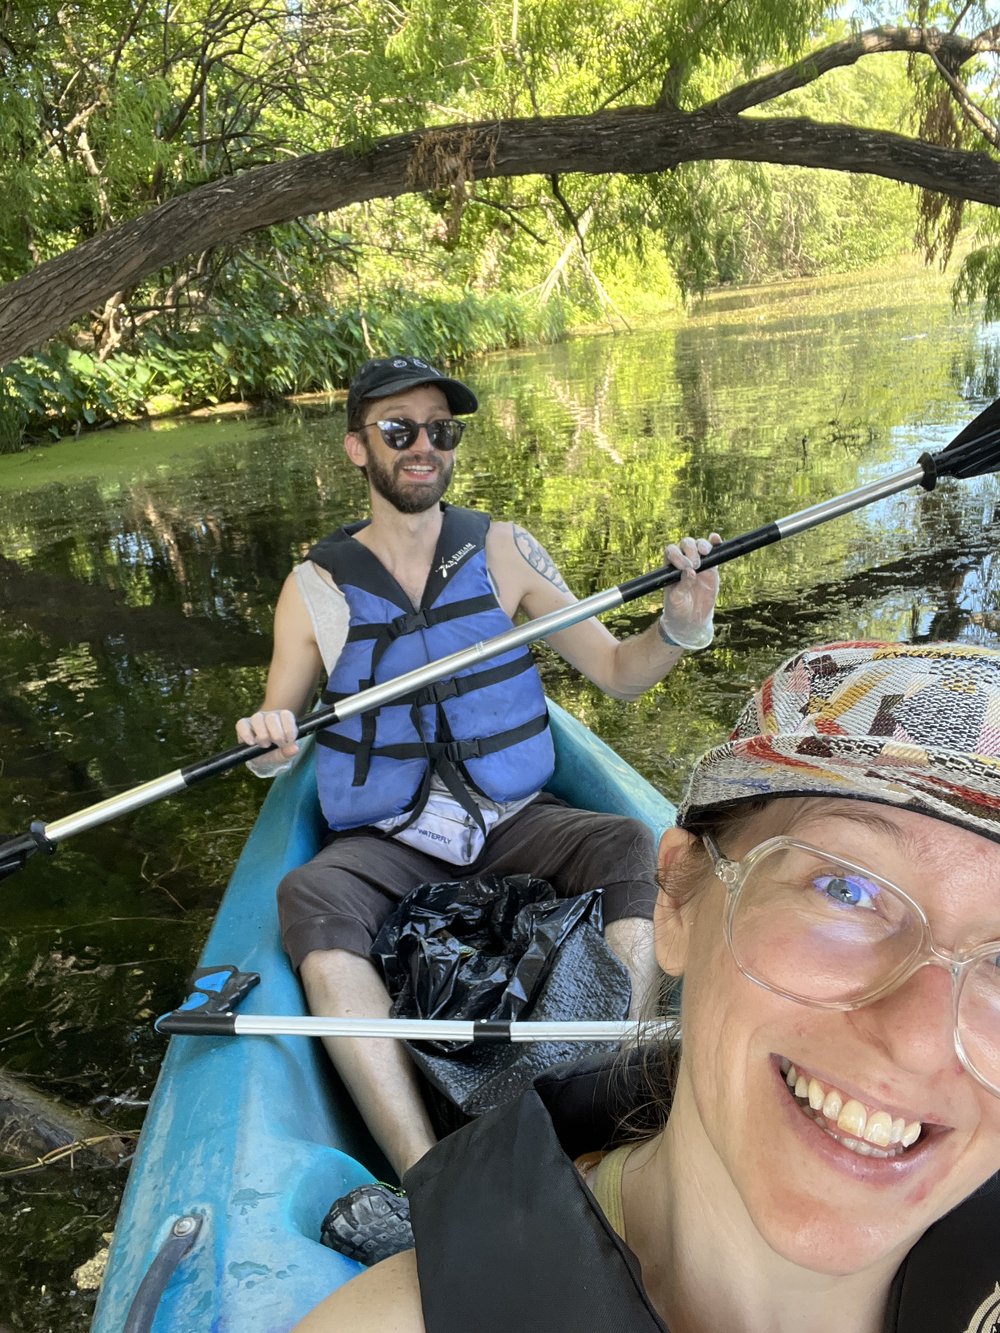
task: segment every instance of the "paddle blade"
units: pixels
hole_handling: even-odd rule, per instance
[[[0,843],[0,880],[13,874],[22,868],[30,856],[39,849],[30,835],[21,835],[14,838],[8,839]]]
[[[958,478],[969,478],[988,474],[1000,470],[1000,398],[965,426],[944,450],[931,456],[936,477],[948,476]]]

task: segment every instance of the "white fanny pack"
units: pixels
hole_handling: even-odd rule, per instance
[[[500,810],[488,807],[479,809],[486,833],[467,811],[448,793],[432,792],[420,814],[414,822],[391,835],[397,840],[430,855],[455,865],[468,865],[477,859],[483,850],[486,835],[499,820]]]

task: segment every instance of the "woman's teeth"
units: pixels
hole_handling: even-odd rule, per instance
[[[862,1155],[889,1157],[897,1156],[915,1143],[920,1136],[922,1125],[920,1121],[908,1122],[881,1109],[871,1109],[833,1087],[825,1087],[818,1080],[783,1060],[782,1070],[790,1090],[803,1109],[828,1133],[849,1149]]]

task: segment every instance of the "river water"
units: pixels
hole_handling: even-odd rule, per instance
[[[941,449],[997,392],[1000,328],[950,306],[947,283],[911,272],[715,295],[678,323],[627,335],[583,337],[552,348],[492,356],[462,368],[485,404],[462,442],[451,499],[519,520],[553,553],[568,583],[581,597],[661,564],[664,541],[714,528],[732,536],[912,465],[924,449]],[[322,402],[263,416],[222,417],[103,432],[0,461],[0,832],[22,832],[34,817],[50,821],[233,743],[232,720],[256,706],[266,676],[272,608],[285,573],[316,538],[361,512],[365,493],[341,449],[343,407]],[[0,884],[6,928],[0,941],[0,1066],[117,1131],[138,1128],[163,1048],[149,1020],[175,1006],[263,791],[241,771],[67,842]],[[721,737],[754,681],[804,643],[842,637],[957,638],[994,644],[1000,637],[1000,580],[996,559],[998,483],[989,477],[906,492],[733,563],[724,570],[716,644],[634,705],[608,700],[543,647],[538,654],[547,689],[673,798],[691,758]],[[62,1165],[0,1178],[0,1329],[86,1329],[94,1299],[71,1276],[111,1228],[124,1171]],[[619,635],[641,630],[657,611],[650,598],[624,607],[607,621]]]

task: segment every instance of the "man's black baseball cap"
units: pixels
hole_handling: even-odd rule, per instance
[[[353,419],[363,400],[383,398],[398,392],[427,384],[433,384],[442,390],[453,414],[470,414],[476,412],[479,403],[473,392],[462,382],[449,377],[419,358],[407,356],[396,356],[370,360],[362,365],[355,374],[349,386],[347,408],[349,421]]]

